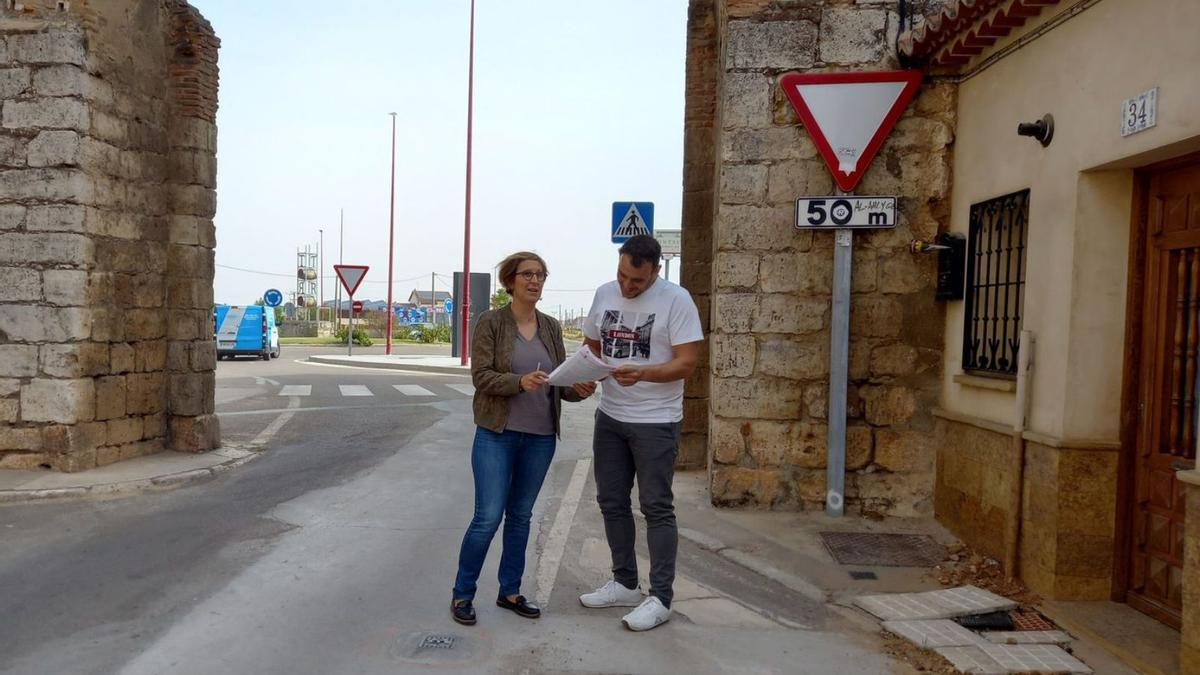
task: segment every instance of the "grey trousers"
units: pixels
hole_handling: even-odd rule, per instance
[[[597,501],[603,516],[607,540],[611,551],[613,579],[630,589],[639,586],[635,545],[636,530],[631,508],[631,490],[636,477],[640,507],[647,523],[647,540],[651,565],[650,574],[650,593],[669,607],[672,600],[678,537],[672,490],[673,473],[682,423],[640,424],[620,422],[597,410],[593,436],[594,473],[597,489]]]

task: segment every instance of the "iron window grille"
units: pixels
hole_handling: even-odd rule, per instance
[[[972,205],[970,212],[967,263],[967,286],[963,340],[963,367],[965,371],[1011,378],[1015,377],[1024,302],[1029,192],[1027,189]]]

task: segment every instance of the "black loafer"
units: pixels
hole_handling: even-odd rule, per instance
[[[518,595],[515,601],[511,601],[503,596],[498,597],[496,603],[498,607],[508,609],[521,616],[526,618],[535,619],[540,617],[541,611],[536,605],[529,603],[524,596]]]
[[[471,600],[453,600],[451,606],[451,611],[453,620],[462,625],[474,625],[476,622],[476,614]]]

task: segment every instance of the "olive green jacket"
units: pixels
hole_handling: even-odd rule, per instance
[[[482,313],[474,328],[471,344],[472,363],[471,372],[476,391],[473,401],[474,423],[497,433],[503,432],[507,423],[510,398],[520,393],[521,374],[512,373],[512,359],[518,332],[517,323],[509,305]],[[538,336],[554,362],[543,365],[542,370],[549,373],[567,358],[559,322],[537,310]],[[561,403],[563,399],[574,402],[582,400],[571,388],[552,387],[555,433],[560,434]]]

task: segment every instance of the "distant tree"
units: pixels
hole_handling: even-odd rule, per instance
[[[507,291],[503,288],[499,288],[491,297],[491,308],[496,309],[505,306],[511,302],[511,298]]]

